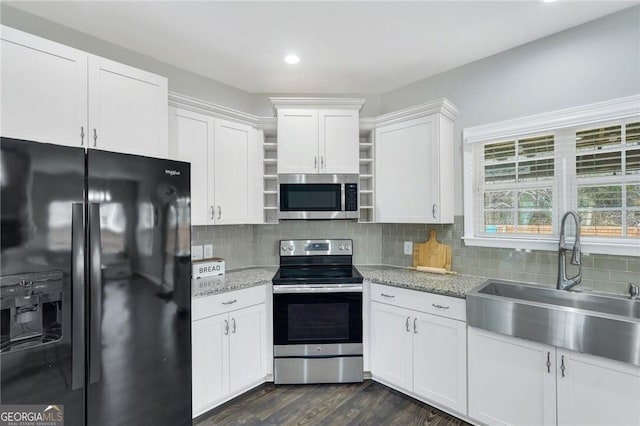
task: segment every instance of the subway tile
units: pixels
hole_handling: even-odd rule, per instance
[[[628,264],[626,258],[619,257],[615,257],[605,258],[597,257],[599,258],[594,259],[594,267],[597,268],[609,270],[627,271]]]

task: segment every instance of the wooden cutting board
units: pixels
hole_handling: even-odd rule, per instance
[[[425,243],[418,243],[414,244],[413,261],[413,267],[424,266],[422,267],[441,268],[450,271],[451,269],[451,248],[449,245],[440,243],[437,240],[435,230],[431,230],[429,238]]]

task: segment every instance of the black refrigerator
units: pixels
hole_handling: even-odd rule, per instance
[[[63,408],[64,425],[191,425],[190,165],[182,162],[2,138],[0,144],[1,225],[0,280],[1,299],[0,404],[45,404]]]

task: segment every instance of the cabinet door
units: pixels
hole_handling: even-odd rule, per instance
[[[413,369],[412,335],[411,326],[412,317],[410,311],[381,303],[373,302],[371,306],[371,327],[370,331],[371,337],[371,366],[372,376],[387,384],[411,391],[413,383],[412,377]]]
[[[213,147],[214,121],[212,117],[197,113],[171,107],[170,111],[169,130],[170,137],[169,152],[171,158],[191,163],[191,225],[202,225],[213,224],[214,213],[213,198],[213,169],[208,165],[213,164]]]
[[[589,355],[559,349],[557,359],[557,381],[558,425],[563,426],[601,425],[605,426],[640,425],[640,367]]]
[[[555,393],[555,348],[537,343],[500,335],[469,327],[468,332],[468,397],[469,417],[490,425],[555,425],[556,416]]]
[[[230,366],[229,370],[230,380],[230,393],[245,389],[251,386],[264,381],[266,373],[266,367],[265,363],[267,355],[266,336],[266,304],[259,304],[230,313],[231,330],[230,335]]]
[[[228,369],[229,361],[228,314],[221,314],[194,321],[192,325],[192,394],[193,416],[195,417],[213,407],[217,402],[229,393],[229,380]]]
[[[466,414],[467,404],[467,391],[466,326],[464,322],[426,314],[417,314],[412,325],[414,334],[414,393],[464,414]]]
[[[89,124],[90,132],[89,139],[91,148],[163,158],[168,156],[168,139],[167,135],[168,103],[167,79],[129,66],[91,55],[89,59]]]
[[[1,136],[71,146],[87,146],[87,54],[82,52],[2,25],[0,48],[2,52],[0,109],[2,118]]]
[[[319,173],[338,174],[344,173],[353,174],[359,173],[359,115],[357,111],[353,110],[319,110],[319,126],[320,154]]]
[[[220,119],[215,119],[214,151],[214,190],[215,224],[242,224],[251,222],[249,211],[249,198],[255,185],[249,179],[249,157],[252,150],[251,143],[256,141],[253,137],[252,127]]]
[[[318,129],[318,110],[296,109],[279,109],[277,120],[278,142],[277,161],[278,173],[317,173],[320,161],[318,147],[319,138]]]
[[[435,211],[432,205],[437,204],[437,192],[438,180],[433,181],[434,169],[438,171],[438,156],[434,115],[376,129],[375,163],[376,191],[376,221],[384,223],[437,223],[437,205]]]

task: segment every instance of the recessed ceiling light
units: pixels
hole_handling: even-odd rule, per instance
[[[554,2],[557,0],[541,0],[545,3],[549,3]]]
[[[299,63],[300,59],[297,55],[293,54],[288,54],[284,59],[286,63],[291,64],[295,64]]]

